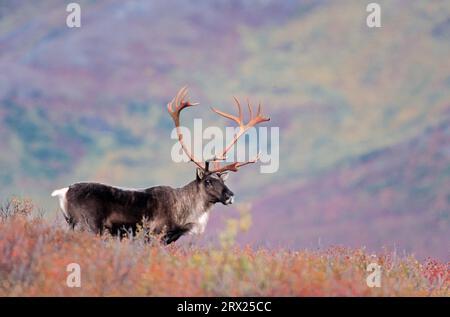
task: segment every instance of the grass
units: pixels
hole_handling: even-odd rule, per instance
[[[175,244],[165,247],[156,242],[147,243],[139,233],[136,238],[119,240],[110,236],[99,237],[87,232],[70,231],[63,224],[34,215],[34,207],[29,200],[12,199],[0,209],[0,296],[449,296],[450,264],[428,259],[421,263],[413,257],[398,257],[395,253],[385,252],[375,255],[369,254],[362,249],[336,247],[325,250],[308,250],[294,251],[241,248],[234,245],[233,238],[237,232],[250,224],[245,211],[240,219],[231,219],[221,236],[222,245],[215,247],[202,248],[194,246],[180,246]],[[369,288],[366,283],[368,263],[377,262],[382,268],[381,288]],[[66,269],[69,263],[79,263],[81,270],[81,287],[67,287],[66,280],[69,274]]]

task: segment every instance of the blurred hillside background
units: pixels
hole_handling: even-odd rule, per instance
[[[12,194],[30,197],[51,216],[57,212],[57,202],[49,197],[50,191],[83,179],[130,187],[147,187],[161,184],[181,186],[193,179],[195,174],[193,164],[174,164],[170,157],[172,124],[164,106],[182,85],[189,84],[191,100],[202,103],[183,117],[186,123],[197,117],[205,118],[207,123],[222,126],[229,123],[212,114],[208,106],[234,111],[231,96],[263,102],[265,113],[272,118],[270,126],[280,126],[280,170],[274,174],[260,174],[257,166],[248,167],[230,177],[229,184],[240,202],[252,202],[253,225],[248,232],[240,236],[240,242],[260,246],[294,248],[320,248],[338,244],[378,250],[384,246],[423,257],[432,256],[450,260],[450,1],[376,1],[382,6],[382,28],[368,28],[366,6],[370,1],[258,1],[77,1],[82,8],[81,28],[66,28],[66,6],[70,1],[24,1],[0,0],[0,197],[3,201]],[[232,208],[219,207],[214,209],[203,243],[213,241],[222,222],[234,214]]]

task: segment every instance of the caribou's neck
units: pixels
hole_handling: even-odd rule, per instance
[[[198,184],[195,180],[181,188],[177,189],[177,198],[179,203],[178,216],[177,218],[182,222],[193,222],[204,213],[208,211],[212,207],[213,203],[210,202],[206,193]]]

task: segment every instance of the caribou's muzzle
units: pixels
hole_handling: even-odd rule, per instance
[[[234,196],[233,196],[229,198],[228,198],[225,203],[227,205],[235,203],[234,202]]]
[[[221,202],[225,205],[229,205],[233,203],[234,201],[234,193],[230,191],[226,191],[228,192],[224,193],[223,198],[223,202]]]

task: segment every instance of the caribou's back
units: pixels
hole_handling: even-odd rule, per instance
[[[170,192],[170,188],[159,189],[155,187],[153,188],[139,190],[123,189],[102,184],[96,183],[76,183],[69,187],[66,194],[68,221],[74,225],[76,224],[87,225],[89,229],[97,233],[101,233],[103,228],[107,228],[114,233],[119,228],[124,227],[131,227],[135,229],[136,224],[140,223],[143,217],[152,220],[159,217],[168,220],[164,215],[165,211],[158,207],[157,195],[155,195],[155,191],[162,192],[169,196]],[[169,221],[158,221],[161,222],[171,222]]]

